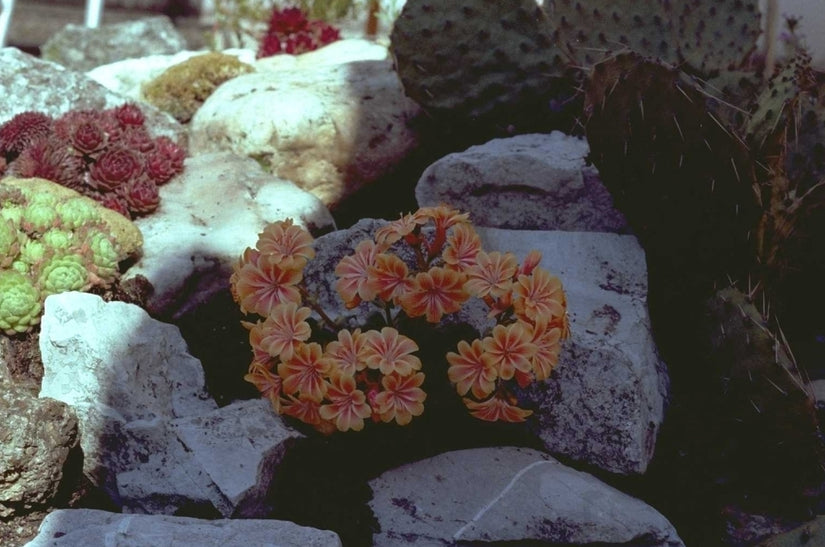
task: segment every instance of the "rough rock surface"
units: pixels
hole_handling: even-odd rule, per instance
[[[130,101],[128,97],[110,91],[82,73],[67,69],[58,64],[42,60],[11,47],[0,49],[0,97],[13,97],[14,101],[6,101],[0,113],[0,124],[19,113],[32,110],[56,117],[74,109],[102,110],[118,106]],[[185,130],[174,118],[147,104],[139,104],[145,116],[145,125],[152,136],[167,136],[178,142],[185,142]]]
[[[504,544],[581,545],[675,547],[684,545],[671,524],[652,507],[613,488],[593,477],[565,466],[546,454],[534,450],[509,447],[497,447],[453,451],[394,469],[369,482],[374,495],[370,505],[379,521],[380,531],[373,537],[375,547],[406,545]]]
[[[608,233],[520,231],[484,228],[479,230],[485,248],[512,252],[521,260],[532,248],[541,251],[543,256],[541,266],[561,278],[566,293],[571,324],[571,336],[564,346],[559,365],[549,380],[530,387],[528,395],[536,405],[537,432],[548,451],[591,464],[615,473],[643,473],[653,456],[657,434],[664,418],[668,388],[668,377],[653,340],[647,305],[647,275],[644,253],[635,237]]]
[[[334,62],[330,49],[343,48],[341,40],[315,52],[304,54],[294,70],[261,71],[237,77],[221,85],[204,103],[190,122],[190,149],[193,154],[227,150],[256,159],[280,177],[290,180],[319,197],[326,205],[332,207],[361,187],[387,173],[405,157],[417,143],[417,134],[406,124],[419,108],[405,96],[390,59],[372,60],[375,52],[368,50],[365,54],[367,60],[352,61],[349,51],[344,62]],[[320,58],[312,54],[326,51]]]
[[[41,48],[43,59],[55,62],[73,70],[86,71],[98,66],[124,59],[143,57],[151,55],[176,53],[186,48],[186,40],[167,16],[155,16],[120,23],[104,24],[97,28],[89,28],[83,25],[69,24],[62,30],[51,37]]]
[[[157,212],[135,221],[144,236],[143,255],[126,274],[126,279],[141,274],[153,284],[154,290],[146,306],[152,313],[164,317],[180,315],[193,310],[216,293],[227,289],[233,265],[247,246],[253,247],[267,222],[289,218],[315,233],[327,231],[334,227],[334,222],[329,212],[316,197],[291,183],[268,174],[254,160],[229,153],[216,153],[187,158],[183,173],[160,188],[161,203]]]
[[[171,514],[196,507],[211,507],[223,516],[254,517],[266,513],[264,497],[285,448],[301,436],[283,425],[263,400],[246,401],[218,409],[203,387],[203,371],[199,361],[189,355],[176,327],[153,320],[139,307],[119,302],[105,303],[95,295],[71,292],[51,296],[46,299],[40,342],[44,373],[40,395],[63,401],[74,409],[79,419],[85,474],[128,511]]]
[[[63,474],[63,467],[71,451],[78,443],[78,423],[73,411],[64,403],[50,398],[37,398],[27,388],[4,382],[0,378],[0,471],[0,518],[6,518],[29,511],[34,507],[43,506],[54,497]]]
[[[49,514],[43,522],[37,537],[29,543],[27,547],[73,547],[81,545],[88,547],[107,547],[113,545],[147,546],[180,545],[189,545],[201,547],[242,547],[272,545],[287,547],[337,547],[342,543],[334,532],[299,526],[291,522],[271,520],[239,519],[225,520],[204,520],[185,517],[111,513],[97,510],[84,509],[80,510],[58,510]]]
[[[519,229],[566,230],[602,232],[626,232],[627,224],[622,214],[613,208],[611,196],[600,180],[596,169],[585,164],[589,148],[585,140],[555,131],[550,134],[530,134],[494,140],[439,159],[424,171],[415,189],[416,198],[420,207],[446,203],[471,214],[471,219],[478,226]]]

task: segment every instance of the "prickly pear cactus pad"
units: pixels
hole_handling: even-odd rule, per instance
[[[536,96],[552,95],[555,90],[567,89],[570,85],[564,77],[567,62],[553,43],[553,27],[543,11],[533,0],[476,0],[457,2],[426,0],[409,0],[394,25],[391,37],[391,51],[395,58],[396,67],[407,94],[426,110],[434,114],[473,119],[487,115],[499,108],[517,105]]]
[[[825,454],[810,386],[796,365],[782,339],[771,332],[769,321],[744,292],[729,287],[716,293],[705,305],[707,338],[702,344],[708,350],[708,361],[718,382],[714,398],[719,402],[718,422],[726,424],[718,429],[725,432],[719,451],[729,462],[727,468],[732,475],[724,479],[744,492],[751,510],[764,510],[807,514],[823,491],[825,484]]]
[[[660,0],[614,0],[595,3],[575,0],[558,0],[548,3],[548,13],[558,27],[559,39],[568,53],[581,65],[590,66],[612,52],[629,49],[674,65],[679,64],[685,71],[709,76],[724,70],[731,70],[742,65],[754,50],[760,31],[761,17],[756,0],[691,0],[680,2]]]
[[[657,258],[679,271],[698,273],[697,282],[720,275],[739,274],[748,264],[750,255],[749,232],[755,227],[759,214],[752,163],[745,146],[707,108],[705,96],[681,71],[633,53],[617,55],[596,65],[590,75],[585,92],[586,131],[593,161],[614,198],[642,240],[649,257]]]

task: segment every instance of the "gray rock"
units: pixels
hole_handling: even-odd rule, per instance
[[[120,60],[154,55],[173,54],[185,49],[187,45],[184,37],[175,27],[167,16],[154,16],[119,23],[105,24],[97,28],[90,28],[83,25],[69,24],[46,41],[41,49],[43,59],[55,62],[73,70],[84,71]]]
[[[360,188],[387,173],[417,145],[417,135],[407,123],[419,108],[406,97],[385,48],[379,48],[384,56],[375,61],[375,44],[363,45],[362,61],[355,61],[346,41],[340,41],[313,52],[301,55],[293,68],[266,70],[262,64],[257,65],[258,72],[239,76],[219,86],[202,105],[190,122],[191,150],[193,154],[227,150],[256,159],[280,177],[290,180],[319,197],[328,206],[333,207]]]
[[[484,228],[479,230],[485,249],[513,252],[521,260],[533,248],[543,252],[542,267],[561,278],[566,293],[571,327],[571,337],[565,344],[558,367],[548,381],[534,384],[526,394],[536,405],[537,432],[548,451],[591,464],[614,473],[643,473],[653,456],[657,434],[664,418],[668,389],[668,377],[653,340],[647,306],[647,276],[644,253],[635,237],[604,233],[519,231]]]
[[[551,457],[535,450],[509,447],[456,450],[394,469],[369,482],[374,494],[370,504],[381,529],[373,538],[375,547],[406,545],[436,546],[441,545],[489,544],[610,545],[629,547],[675,547],[684,545],[671,524],[652,507],[609,486],[590,475],[566,467]]]
[[[63,476],[63,467],[71,451],[78,443],[78,421],[71,409],[65,403],[47,398],[37,398],[27,389],[7,382],[0,387],[0,471],[0,519],[30,512],[32,508],[42,507],[56,495],[59,484]]]
[[[183,173],[160,188],[161,204],[157,212],[135,221],[144,238],[142,257],[125,274],[126,279],[142,274],[152,283],[154,290],[146,305],[153,314],[163,317],[177,317],[192,311],[228,286],[233,265],[246,247],[254,247],[259,234],[268,222],[288,218],[315,233],[327,231],[335,226],[328,210],[316,197],[285,180],[276,178],[262,170],[254,160],[229,153],[216,153],[187,158]]]
[[[130,101],[128,97],[112,92],[81,73],[69,70],[58,64],[38,59],[15,48],[8,47],[0,49],[0,96],[14,98],[5,103],[0,113],[0,124],[21,112],[33,110],[55,117],[75,109],[102,110],[118,106]],[[185,130],[174,118],[148,104],[139,104],[146,118],[146,127],[152,136],[167,136],[178,142],[186,142]]]
[[[415,193],[419,206],[430,206],[445,203],[469,213],[473,222],[478,226],[518,229],[617,232],[627,231],[627,224],[623,215],[613,207],[611,196],[600,180],[597,170],[584,161],[590,149],[585,140],[554,131],[550,134],[532,134],[494,140],[441,158],[425,170],[416,186]]]
[[[40,397],[49,396],[67,403],[79,416],[85,473],[126,510],[135,512],[174,513],[186,507],[211,507],[226,517],[257,517],[267,513],[266,496],[276,469],[286,451],[302,435],[286,427],[263,399],[243,402],[218,409],[203,387],[203,372],[198,360],[190,356],[176,327],[153,320],[140,307],[118,302],[104,303],[99,297],[84,293],[65,293],[47,297],[40,340],[45,372]]]
[[[202,547],[238,547],[261,546],[284,547],[334,547],[342,545],[339,537],[334,532],[305,527],[286,521],[243,519],[221,520],[203,520],[184,517],[134,514],[121,514],[89,509],[62,509],[50,513],[42,523],[37,537],[28,543],[26,547],[109,547],[113,545],[136,547],[153,547],[179,545],[188,545]]]

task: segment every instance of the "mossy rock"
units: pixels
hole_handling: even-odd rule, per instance
[[[152,80],[144,84],[141,91],[144,99],[158,108],[167,112],[182,123],[188,122],[194,114],[219,85],[237,76],[254,71],[253,67],[240,61],[236,56],[215,52],[192,57],[184,62],[174,65]]]

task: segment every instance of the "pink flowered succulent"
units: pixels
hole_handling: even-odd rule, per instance
[[[158,187],[182,172],[186,151],[168,137],[153,138],[146,130],[144,114],[137,105],[128,103],[118,107],[102,111],[72,110],[54,120],[43,113],[27,112],[18,115],[0,126],[0,163],[9,174],[21,177],[38,177],[48,179],[78,191],[129,217],[152,213],[159,205]]]
[[[309,21],[305,13],[299,7],[281,9],[275,8],[271,15],[267,31],[261,39],[257,57],[261,58],[283,53],[295,55],[314,50],[340,39],[340,33],[336,28],[322,21]]]
[[[259,314],[262,320],[244,325],[249,328],[253,359],[246,377],[273,405],[275,410],[310,424],[323,433],[363,429],[368,422],[393,422],[404,426],[424,412],[426,365],[417,355],[419,343],[398,330],[416,321],[436,324],[461,309],[470,298],[486,303],[496,324],[473,341],[458,341],[457,352],[446,352],[447,376],[472,416],[487,421],[523,421],[533,412],[519,407],[513,389],[548,379],[558,363],[562,341],[569,336],[564,292],[558,279],[539,267],[540,253],[530,252],[521,265],[511,253],[485,252],[468,216],[445,206],[423,208],[377,229],[373,238],[358,242],[351,255],[343,257],[335,267],[335,288],[347,308],[365,305],[375,306],[386,326],[370,329],[341,329],[308,292],[303,279],[303,269],[315,256],[311,235],[288,220],[272,223],[260,234],[255,249],[247,248],[235,267],[230,283],[233,296],[243,312]]]

